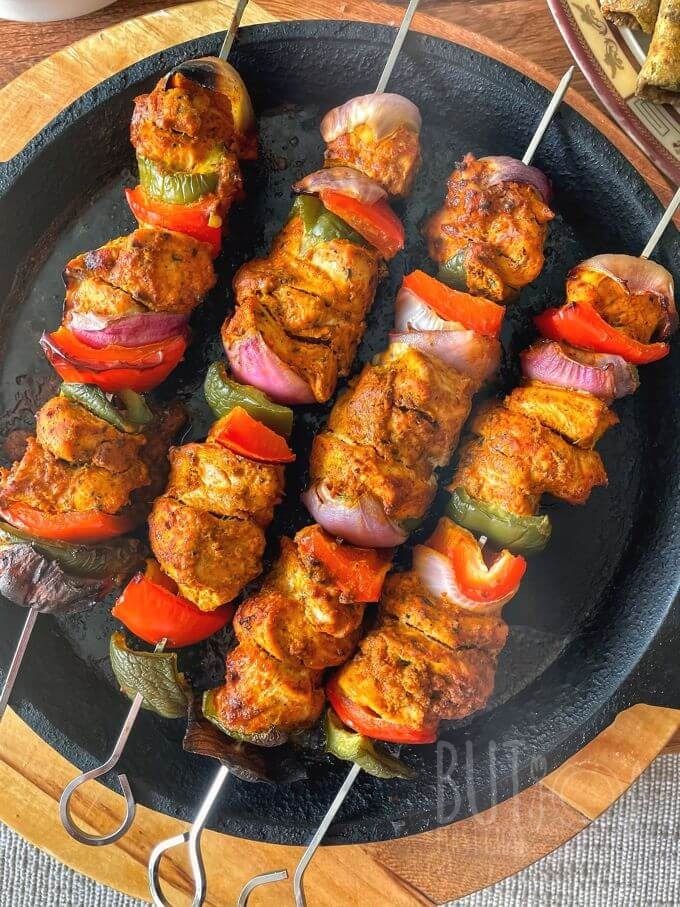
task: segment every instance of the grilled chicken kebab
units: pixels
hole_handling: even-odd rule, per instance
[[[139,163],[140,185],[125,192],[130,206],[140,225],[137,230],[71,260],[63,274],[67,290],[62,327],[40,340],[46,355],[64,380],[94,383],[107,392],[125,389],[151,390],[163,381],[182,359],[187,345],[189,316],[216,282],[212,259],[220,250],[224,219],[233,202],[243,197],[239,158],[253,158],[257,152],[252,105],[239,75],[224,61],[203,58],[178,67],[159,81],[153,91],[136,99],[130,135]]]
[[[388,196],[403,197],[409,192],[420,163],[420,114],[413,103],[398,95],[386,94],[356,98],[329,112],[321,124],[322,135],[327,144],[324,169],[306,177],[293,187],[299,194],[289,220],[275,240],[268,256],[243,265],[234,278],[235,312],[223,325],[222,337],[232,371],[239,380],[259,388],[277,402],[289,404],[323,402],[331,398],[340,377],[347,375],[365,328],[365,318],[373,302],[384,260],[392,258],[404,245],[404,229],[386,201]]]
[[[496,370],[500,354],[499,334],[504,313],[503,307],[488,299],[457,290],[419,271],[406,276],[396,306],[396,327],[389,348],[366,367],[334,405],[326,430],[314,440],[310,469],[312,486],[303,499],[319,524],[282,541],[282,554],[260,592],[239,606],[234,624],[239,645],[227,654],[225,684],[206,695],[203,712],[229,735],[271,744],[316,722],[324,705],[323,670],[345,663],[360,637],[366,603],[377,601],[391,561],[391,546],[401,544],[426,513],[436,489],[435,469],[448,463],[469,413],[473,394]],[[501,621],[489,636],[489,646],[500,649],[505,638]],[[540,238],[541,247],[534,255],[541,257],[544,232],[531,228],[524,239],[528,248]],[[473,623],[461,633],[461,638],[473,638],[477,625]],[[508,185],[509,199],[516,197],[517,185]],[[401,591],[393,595],[395,609],[403,597]],[[542,197],[532,184],[530,190],[540,202]],[[431,619],[423,611],[421,622]]]
[[[180,361],[187,345],[189,316],[216,282],[213,258],[219,249],[222,222],[232,202],[243,195],[239,159],[256,156],[253,110],[244,85],[233,69],[221,61],[207,58],[181,65],[161,80],[152,92],[136,99],[131,134],[140,165],[140,186],[126,193],[140,228],[70,260],[64,272],[66,295],[61,328],[40,338],[47,358],[64,381],[60,395],[47,402],[38,415],[36,437],[29,438],[20,461],[2,473],[0,505],[6,523],[1,534],[4,585],[13,600],[34,601],[49,587],[63,605],[105,591],[126,578],[140,562],[143,547],[136,540],[102,544],[136,527],[148,515],[150,503],[163,491],[168,474],[167,449],[185,417],[177,407],[154,414],[137,392],[156,388]]]
[[[607,484],[605,468],[594,446],[603,433],[619,421],[609,407],[614,399],[634,392],[638,385],[636,365],[661,359],[670,350],[666,339],[678,328],[671,275],[658,264],[626,255],[602,255],[578,265],[567,278],[565,305],[536,317],[537,328],[546,336],[521,355],[525,381],[501,402],[486,407],[471,423],[473,438],[466,446],[450,486],[451,496],[447,517],[441,519],[431,539],[414,549],[413,570],[388,579],[376,625],[359,644],[359,652],[332,678],[326,692],[339,718],[354,730],[376,739],[400,742],[432,742],[440,719],[459,719],[484,706],[492,692],[497,656],[508,632],[500,616],[503,605],[516,594],[527,565],[523,555],[542,549],[550,534],[550,519],[538,512],[545,492],[573,504],[584,504],[594,487]]]

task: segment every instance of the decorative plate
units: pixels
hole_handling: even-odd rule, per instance
[[[680,111],[672,106],[655,104],[635,96],[636,80],[645,56],[649,39],[641,34],[618,28],[604,20],[597,0],[548,0],[548,5],[566,43],[585,76],[610,114],[656,165],[675,184],[680,186]]]

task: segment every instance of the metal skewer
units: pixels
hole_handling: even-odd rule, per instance
[[[24,656],[34,627],[37,619],[41,612],[37,609],[31,608],[27,615],[11,662],[0,695],[0,722],[1,722],[12,692]]]
[[[228,58],[245,10],[249,0],[238,0],[228,29],[218,55],[219,58],[226,62]]]
[[[355,763],[349,772],[297,866],[294,875],[294,891],[296,907],[307,907],[304,892],[304,875],[316,852],[323,840],[333,820],[353,786],[361,771],[360,766]],[[548,127],[566,92],[575,70],[573,65],[564,75],[560,81],[545,112],[542,117],[522,159],[524,164],[529,165]],[[249,882],[242,891],[237,907],[247,907],[248,895],[252,889]],[[487,540],[482,536],[480,544],[484,544]],[[384,81],[382,76],[379,85],[384,85]]]
[[[407,34],[409,30],[411,22],[419,4],[420,0],[410,0],[404,15],[388,57],[374,93],[379,94],[384,92],[393,70]]]
[[[675,194],[640,255],[641,258],[649,258],[655,249],[658,243],[675,214],[680,206],[680,187],[678,187]]]
[[[77,826],[71,814],[70,800],[77,789],[86,782],[97,779],[115,768],[121,757],[143,702],[143,693],[136,693],[113,749],[108,759],[98,767],[82,773],[70,782],[62,793],[59,806],[61,822],[70,836],[80,843],[91,846],[103,846],[116,842],[126,833],[134,820],[136,811],[136,804],[126,774],[120,772],[117,777],[126,802],[126,812],[122,823],[111,833],[104,835],[92,835]],[[164,650],[167,640],[163,639],[156,646],[154,652],[159,653]]]

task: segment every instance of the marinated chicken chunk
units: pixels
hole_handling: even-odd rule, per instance
[[[301,548],[301,540],[308,528],[299,532],[292,541],[284,537],[281,541],[281,553],[268,578],[267,585],[280,591],[301,604],[305,619],[317,631],[338,639],[349,636],[357,630],[363,618],[364,605],[353,602],[345,597],[324,566],[309,556],[305,556]]]
[[[127,468],[112,472],[107,468],[90,464],[74,465],[55,457],[41,446],[32,436],[28,441],[26,451],[21,461],[15,464],[3,477],[0,486],[0,506],[5,508],[14,503],[21,503],[37,509],[44,513],[80,512],[94,510],[110,514],[116,514],[127,506],[134,491],[149,484],[149,471],[139,456],[132,458]]]
[[[417,631],[451,649],[468,648],[480,648],[498,655],[507,642],[508,628],[502,618],[492,615],[477,615],[456,607],[444,607],[427,592],[417,574],[410,572],[392,574],[386,580],[380,606],[380,615],[383,619],[397,622]]]
[[[227,654],[225,684],[214,692],[214,704],[219,718],[224,726],[234,733],[250,738],[259,735],[268,736],[273,728],[282,734],[311,726],[319,717],[325,701],[319,673],[292,662],[278,660],[270,655],[253,640],[248,638]]]
[[[36,418],[36,436],[38,444],[55,458],[63,460],[70,464],[81,465],[89,463],[115,474],[126,471],[139,460],[140,449],[147,443],[143,433],[124,433],[82,406],[62,396],[56,396],[47,401],[39,411]]]
[[[391,134],[377,141],[373,128],[366,123],[358,126],[351,132],[340,135],[328,144],[324,160],[326,167],[349,166],[362,172],[381,185],[392,197],[404,198],[410,193],[416,175],[421,165],[419,134],[403,124]]]
[[[364,319],[373,301],[380,269],[380,260],[376,252],[343,239],[318,244],[304,251],[302,247],[303,230],[301,218],[293,217],[275,240],[269,257],[254,260],[241,267],[234,278],[234,289],[237,306],[235,313],[223,326],[222,339],[227,351],[261,334],[274,353],[306,381],[317,400],[322,403],[331,396],[339,376],[347,374],[364,330]]]
[[[471,430],[481,438],[466,447],[450,488],[463,487],[473,497],[500,504],[515,513],[526,515],[535,513],[542,493],[547,492],[572,504],[584,504],[593,488],[607,483],[606,471],[598,452],[574,447],[535,418],[512,411],[501,405],[494,405],[481,413],[474,419]]]
[[[210,247],[186,235],[149,227],[141,227],[127,235],[113,240],[98,249],[79,255],[68,264],[65,273],[68,280],[94,278],[107,283],[130,295],[137,302],[154,311],[189,315],[216,282]]]
[[[177,583],[180,594],[196,604],[201,610],[212,610],[230,601],[252,580],[260,573],[265,540],[262,528],[250,519],[218,516],[208,511],[195,509],[175,498],[164,495],[156,500],[149,518],[149,535],[151,548],[164,573]]]
[[[492,169],[488,162],[468,154],[450,176],[444,206],[427,221],[424,230],[430,256],[442,266],[455,259],[457,268],[470,293],[501,302],[511,299],[523,287],[535,280],[541,272],[544,261],[544,248],[548,223],[554,216],[537,191],[530,185],[508,182],[490,185]]]
[[[165,493],[194,509],[213,513],[218,516],[249,518],[264,528],[272,520],[274,507],[281,501],[284,482],[283,467],[259,463],[233,453],[223,446],[212,441],[209,436],[207,443],[192,443],[172,450],[170,454],[171,469],[169,482]]]
[[[122,432],[84,407],[60,395],[47,401],[37,415],[36,437],[29,437],[22,458],[9,470],[3,470],[0,486],[0,506],[7,507],[14,503],[22,503],[46,513],[81,512],[94,510],[115,515],[125,508],[143,519],[145,508],[157,492],[157,482],[165,479],[168,446],[185,419],[184,409],[178,403],[160,411],[143,432]]]
[[[334,432],[324,431],[314,439],[310,461],[310,485],[325,485],[330,494],[350,504],[358,502],[367,495],[379,501],[388,517],[395,521],[419,520],[427,510],[435,494],[436,484],[430,465],[425,461],[410,467],[397,461],[383,458],[372,447],[346,441]]]
[[[403,344],[393,344],[372,364],[368,365],[334,405],[327,427],[342,438],[371,447],[383,458],[414,467],[426,459],[434,466],[441,466],[448,462],[457,443],[460,431],[470,412],[473,384],[469,378],[444,365],[441,361]]]
[[[611,325],[639,342],[648,343],[658,338],[660,330],[666,321],[667,314],[664,302],[659,295],[648,292],[630,293],[625,286],[601,272],[584,267],[578,266],[571,271],[567,279],[566,290],[567,302],[585,302],[593,305],[602,318]]]
[[[535,380],[530,380],[512,391],[505,400],[505,405],[510,411],[536,418],[544,426],[557,432],[579,447],[591,449],[607,430],[618,423],[618,419],[604,401],[587,392],[548,384]]]
[[[92,316],[96,327],[95,319],[114,319],[146,313],[147,308],[138,302],[128,293],[98,278],[92,277],[77,279],[66,276],[67,288],[64,307],[64,324],[70,327],[75,313]]]

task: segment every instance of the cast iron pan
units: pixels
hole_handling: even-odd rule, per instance
[[[508,796],[572,754],[626,706],[637,701],[680,706],[677,666],[679,609],[674,603],[679,578],[680,342],[667,360],[643,370],[642,390],[617,407],[622,422],[600,445],[611,480],[583,509],[550,503],[555,532],[548,551],[532,562],[520,594],[505,611],[513,632],[500,662],[495,699],[484,713],[444,731],[440,759],[449,781],[436,785],[437,747],[404,749],[403,757],[419,771],[415,781],[382,783],[362,775],[327,840],[357,842],[404,836],[468,814]],[[122,186],[132,184],[133,158],[127,136],[133,98],[179,60],[216,52],[220,38],[212,36],[155,55],[92,90],[53,122],[3,170],[0,185],[0,345],[2,432],[33,425],[33,413],[57,384],[36,343],[42,330],[58,324],[63,295],[60,272],[68,257],[131,229],[134,223],[122,199]],[[288,213],[291,182],[321,164],[319,120],[327,108],[373,88],[394,33],[389,29],[363,24],[304,22],[243,28],[232,56],[253,96],[261,128],[261,158],[247,173],[248,201],[232,218],[232,235],[220,264],[221,284],[194,319],[195,339],[187,359],[161,392],[185,397],[193,412],[192,436],[202,437],[209,419],[199,389],[207,363],[220,352],[217,329],[232,304],[229,279],[240,262],[265,251]],[[548,97],[545,90],[513,71],[470,50],[414,33],[408,39],[389,87],[412,98],[422,110],[424,165],[411,200],[403,208],[410,241],[380,289],[358,360],[364,362],[385,346],[396,288],[405,271],[428,264],[417,224],[441,203],[446,176],[465,151],[521,155]],[[660,214],[659,204],[631,165],[590,125],[566,106],[551,127],[535,161],[554,181],[558,216],[551,228],[544,274],[511,310],[505,340],[510,362],[503,375],[505,385],[516,381],[516,354],[533,336],[530,315],[559,300],[567,270],[584,257],[603,251],[638,252]],[[114,623],[103,605],[86,616],[39,619],[12,703],[38,733],[77,766],[90,769],[107,755],[128,704],[116,689],[108,664],[107,642]],[[337,763],[311,766],[309,779],[276,789],[231,779],[212,826],[238,836],[284,843],[303,843],[315,828],[348,768]],[[216,768],[214,762],[181,751],[182,725],[142,713],[122,761],[140,803],[184,819],[191,817]],[[309,521],[298,500],[312,432],[323,422],[327,409],[311,407],[298,416],[294,439],[301,467],[288,475],[288,496],[269,535],[274,540]],[[197,684],[219,680],[219,645],[212,643],[187,658]],[[6,667],[25,613],[3,602],[0,664]],[[680,257],[680,239],[671,228],[655,256],[671,270]]]

